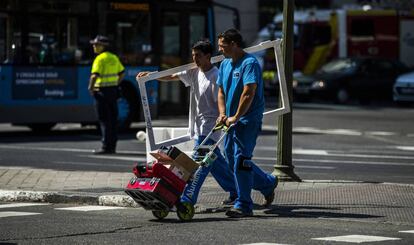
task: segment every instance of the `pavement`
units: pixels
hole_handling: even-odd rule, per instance
[[[384,183],[374,183],[347,181],[317,180],[305,180],[301,182],[281,182],[276,190],[276,197],[271,208],[265,210],[256,204],[254,212],[275,213],[279,215],[307,217],[330,218],[352,220],[363,220],[379,222],[387,222],[414,225],[414,185],[408,184]],[[78,171],[60,171],[45,169],[10,167],[0,167],[0,202],[36,202],[85,204],[132,207],[139,206],[128,196],[123,191],[129,180],[133,177],[133,173]],[[223,211],[220,205],[222,200],[226,199],[227,195],[218,185],[213,178],[209,176],[203,185],[196,208],[196,212],[203,213]],[[261,203],[263,196],[254,190],[252,196],[255,203]]]

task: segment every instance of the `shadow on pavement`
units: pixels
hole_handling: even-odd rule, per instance
[[[223,218],[212,217],[210,218],[200,218],[195,215],[193,219],[190,221],[188,222],[195,223],[216,222],[221,221],[237,221],[237,219],[232,219],[225,216],[223,216]],[[161,220],[155,219],[149,221],[151,221],[159,223],[167,223],[171,224],[184,223],[189,223],[187,222],[180,221],[178,218],[171,218],[173,217]],[[175,215],[174,213],[170,213],[169,215]]]
[[[366,214],[350,213],[341,213],[342,208],[336,208],[316,206],[290,206],[288,205],[284,206],[282,205],[272,206],[272,209],[263,211],[266,214],[276,214],[280,217],[289,217],[312,218],[352,218],[357,219],[380,218],[385,216],[370,215]],[[337,210],[339,212],[333,212]]]

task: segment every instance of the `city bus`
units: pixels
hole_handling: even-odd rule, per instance
[[[94,125],[97,121],[92,98],[88,92],[87,87],[94,55],[89,41],[99,34],[108,36],[111,41],[110,50],[119,56],[126,69],[125,78],[120,85],[122,95],[118,102],[119,112],[119,125],[123,128],[128,128],[133,121],[138,121],[142,118],[141,105],[135,75],[142,70],[153,71],[166,69],[191,62],[191,44],[202,38],[208,38],[215,44],[215,31],[214,8],[228,8],[234,16],[228,17],[234,19],[239,15],[235,9],[206,0],[161,0],[153,1],[135,0],[112,1],[98,0],[1,0],[0,5],[0,123],[9,123],[27,126],[33,130],[42,131],[50,130],[56,123],[69,122]],[[186,113],[188,109],[188,91],[178,82],[160,84],[156,81],[147,83],[147,90],[152,116]]]

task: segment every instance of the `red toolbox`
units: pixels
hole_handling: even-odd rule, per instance
[[[183,180],[178,177],[170,170],[160,163],[154,163],[150,166],[148,165],[145,174],[141,170],[141,174],[131,179],[127,186],[125,192],[135,200],[135,201],[146,209],[153,210],[167,210],[173,207],[182,193],[186,184]]]
[[[151,210],[167,210],[173,207],[177,201],[181,194],[181,192],[179,191],[162,178],[143,178],[133,177],[129,183],[125,192],[134,199],[134,201],[141,205],[143,208]]]

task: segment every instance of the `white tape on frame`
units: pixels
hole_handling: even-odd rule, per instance
[[[162,146],[168,146],[177,144],[188,141],[191,139],[189,134],[159,142],[155,142],[153,130],[145,83],[148,81],[155,80],[159,78],[171,75],[179,72],[196,68],[196,63],[190,63],[188,64],[172,68],[167,70],[151,73],[144,77],[138,78],[137,81],[139,86],[144,115],[146,123],[147,139],[150,147],[150,151],[156,150]],[[265,112],[264,114],[274,113],[279,116],[290,112],[290,106],[284,70],[283,58],[281,48],[282,39],[277,39],[279,40],[266,41],[254,46],[243,49],[248,53],[253,53],[270,48],[274,48],[276,64],[279,81],[279,88],[281,100],[281,107]],[[211,58],[211,62],[214,63],[221,62],[224,58],[223,54]]]

